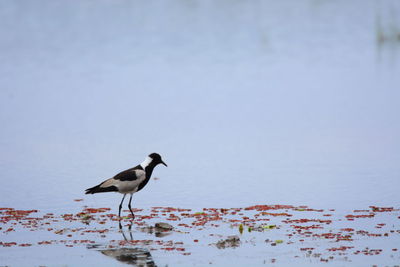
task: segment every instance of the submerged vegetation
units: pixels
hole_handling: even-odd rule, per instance
[[[386,263],[389,258],[399,261],[400,257],[397,246],[400,240],[400,231],[398,222],[400,218],[400,210],[396,208],[371,206],[367,209],[357,210],[344,214],[331,209],[315,209],[305,206],[277,205],[257,205],[243,208],[205,208],[200,211],[169,207],[154,207],[150,209],[136,209],[137,216],[133,222],[130,218],[122,218],[122,229],[117,228],[119,217],[111,212],[109,208],[95,208],[83,207],[81,211],[74,214],[63,214],[43,213],[37,210],[18,210],[11,208],[0,208],[0,228],[3,237],[0,243],[1,250],[10,249],[14,247],[55,246],[63,245],[67,247],[82,246],[99,251],[108,256],[115,257],[118,261],[127,262],[135,255],[144,255],[145,260],[153,262],[151,255],[158,251],[168,252],[175,256],[199,258],[197,251],[202,248],[210,251],[210,258],[214,249],[236,249],[243,250],[242,255],[249,254],[256,258],[265,258],[265,255],[252,253],[252,248],[256,247],[271,252],[272,247],[279,247],[285,251],[287,255],[271,254],[270,262],[284,261],[288,256],[300,260],[306,257],[315,262],[341,260],[351,261],[361,256],[380,256],[379,260]],[[26,231],[40,233],[36,238],[27,238],[20,242],[15,241],[12,237],[20,237]],[[375,241],[384,242],[385,246],[371,246]],[[209,255],[201,255],[202,259]]]

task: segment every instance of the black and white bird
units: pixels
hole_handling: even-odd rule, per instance
[[[113,177],[104,181],[98,185],[87,189],[86,190],[85,194],[92,194],[106,192],[118,192],[124,195],[119,206],[119,211],[118,215],[120,216],[123,202],[127,194],[130,194],[130,198],[128,206],[133,218],[135,217],[131,208],[132,195],[137,192],[144,188],[149,181],[152,174],[154,168],[159,164],[167,165],[162,159],[160,155],[156,153],[151,153],[153,154],[148,155],[144,161],[140,164],[135,167],[126,170],[119,173]]]

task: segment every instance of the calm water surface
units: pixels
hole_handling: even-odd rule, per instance
[[[158,167],[150,184],[134,198],[133,206],[140,208],[159,206],[188,207],[195,211],[205,207],[244,207],[256,204],[274,204],[309,205],[315,208],[337,209],[339,218],[354,209],[364,209],[371,205],[399,207],[398,189],[400,185],[400,86],[400,3],[394,0],[342,1],[305,0],[297,1],[95,1],[21,1],[0,1],[0,207],[32,209],[59,214],[79,212],[84,204],[93,207],[111,207],[115,213],[121,196],[117,194],[84,196],[84,189],[139,163],[151,152],[159,152],[170,167]],[[284,245],[270,253],[260,245],[265,241],[248,236],[249,243],[236,250],[216,250],[206,245],[192,246],[193,258],[170,257],[157,251],[151,253],[159,265],[208,265],[210,261],[231,266],[233,260],[240,266],[261,264],[264,256],[281,258],[283,266],[293,253]],[[67,248],[56,246],[3,248],[0,252],[1,264],[20,266],[43,265],[60,266],[60,258],[64,257],[62,264],[81,265],[83,256],[87,266],[116,266],[118,261],[83,247]],[[54,233],[21,230],[2,235],[1,241],[32,242],[54,238]],[[398,238],[392,235],[388,240],[358,241],[361,246],[378,246],[390,252]],[[122,237],[114,225],[105,225],[111,229],[107,238],[93,237],[101,243]],[[383,222],[389,227],[399,225],[394,214],[379,219],[367,228]],[[393,264],[398,257],[374,257],[372,263]],[[210,238],[201,232],[195,232],[185,242],[192,244],[192,238]],[[227,228],[222,234],[236,233],[236,229]],[[298,264],[307,266],[311,261],[299,259]],[[362,266],[364,257],[351,263]],[[136,238],[150,238],[140,233]],[[177,234],[174,239],[184,238]],[[83,202],[72,201],[82,198]]]
[[[111,207],[116,210],[120,195],[114,194],[83,196],[84,189],[141,162],[150,152],[159,152],[168,164],[168,168],[158,167],[154,174],[160,180],[152,180],[146,189],[134,196],[134,207],[166,206],[192,207],[241,207],[254,204],[288,204],[335,208],[364,208],[370,205],[399,206],[400,144],[400,74],[400,6],[398,1],[176,1],[161,2],[154,1],[79,1],[1,1],[0,6],[0,173],[0,206],[19,208],[66,211],[75,209],[72,199],[83,198],[90,205]]]

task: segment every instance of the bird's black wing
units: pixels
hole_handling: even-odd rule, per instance
[[[113,179],[121,181],[132,181],[137,180],[143,178],[144,172],[143,168],[139,165],[138,166],[126,170],[119,173],[113,177]]]

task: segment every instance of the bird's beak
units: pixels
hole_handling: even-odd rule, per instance
[[[167,167],[169,166],[165,163],[166,162],[161,161],[161,164],[165,165]]]

